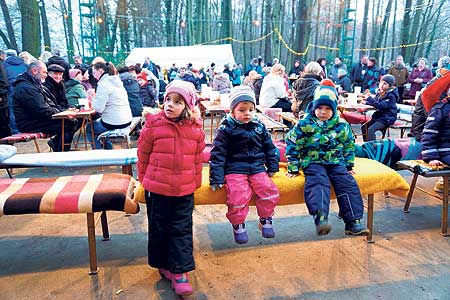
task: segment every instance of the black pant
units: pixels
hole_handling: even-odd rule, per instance
[[[36,121],[33,125],[25,126],[19,128],[21,132],[40,132],[54,136],[51,140],[51,144],[53,144],[53,151],[58,152],[62,151],[62,143],[61,139],[62,129],[62,124],[61,120],[46,119],[48,120],[42,120]],[[64,119],[64,143],[66,144],[64,147],[64,151],[70,151],[72,140],[77,127],[78,121],[75,119]]]
[[[292,103],[288,100],[290,99],[284,98],[279,98],[279,101],[272,106],[272,108],[282,108],[282,111],[285,112],[292,112],[292,107],[291,109]]]
[[[7,99],[5,95],[2,99],[1,95],[0,98],[0,138],[6,137],[12,135],[11,131],[9,121],[10,123],[9,113],[9,109]]]
[[[193,254],[193,249],[192,216],[194,205],[194,194],[178,197],[168,196],[152,193],[146,191],[145,196],[147,207],[147,213],[149,229],[148,230],[149,237],[148,242],[148,261],[149,265],[155,268],[168,270],[173,273],[178,274],[188,272],[195,269],[195,264]]]

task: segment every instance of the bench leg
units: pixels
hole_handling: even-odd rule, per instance
[[[90,268],[89,275],[94,275],[98,273],[97,260],[96,249],[95,230],[95,226],[94,213],[87,213],[87,222],[88,236],[89,254]]]
[[[374,243],[373,236],[373,222],[374,202],[374,196],[373,194],[369,194],[368,197],[368,203],[367,222],[367,227],[369,231],[369,233],[367,236],[367,243]]]
[[[404,213],[409,213],[409,209],[412,198],[417,180],[418,178],[418,174],[414,173],[408,194],[403,210]]]
[[[444,183],[443,190],[443,205],[442,209],[441,226],[441,235],[445,236],[449,236],[448,231],[448,203],[449,183],[449,176],[444,176],[443,179]]]
[[[133,176],[133,174],[132,165],[122,165],[122,174],[126,174],[132,176]]]
[[[108,224],[107,216],[106,211],[102,211],[101,216],[101,222],[103,237],[103,241],[107,241],[111,239],[110,238]]]

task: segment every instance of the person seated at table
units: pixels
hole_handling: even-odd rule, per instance
[[[158,102],[159,100],[156,94],[155,88],[153,86],[148,80],[146,74],[142,72],[137,76],[137,79],[140,87],[139,96],[143,106],[146,107],[150,107],[154,108],[158,106]]]
[[[45,80],[43,85],[45,90],[46,88],[54,97],[53,102],[64,110],[69,108],[69,104],[66,95],[66,89],[63,83],[63,76],[65,69],[59,65],[54,64],[47,66],[48,75]]]
[[[264,78],[261,89],[259,100],[260,105],[267,108],[281,108],[283,112],[290,112],[292,111],[291,107],[292,103],[287,96],[285,83],[284,79],[285,67],[280,64],[275,64],[271,69],[269,74]]]
[[[131,110],[128,101],[128,96],[121,80],[117,74],[117,70],[113,64],[109,62],[98,62],[93,65],[93,76],[98,80],[96,94],[92,102],[92,108],[102,116],[93,123],[94,130],[95,146],[96,149],[112,149],[112,142],[106,139],[104,147],[103,148],[97,137],[102,133],[110,130],[121,129],[130,126],[132,118]],[[91,126],[87,126],[86,131],[88,140],[92,143],[92,137]]]
[[[348,77],[347,70],[343,69],[338,69],[337,73],[337,77],[336,84],[340,86],[340,89],[338,89],[338,93],[340,94],[346,92],[350,92],[352,91],[351,82],[350,78]]]
[[[232,87],[232,83],[228,74],[224,72],[223,68],[217,66],[214,70],[215,75],[213,80],[212,89],[213,91],[217,91],[221,94],[225,94],[230,93],[230,91]]]
[[[319,63],[315,62],[311,62],[307,64],[301,77],[294,82],[292,90],[294,99],[291,106],[293,114],[298,118],[299,116],[304,114],[309,103],[311,103],[313,99],[315,90],[319,85],[322,78],[320,74],[323,74],[323,70]]]
[[[374,98],[367,93],[366,93],[361,103],[373,106],[377,109],[374,112],[370,121],[362,124],[361,129],[364,141],[376,140],[376,131],[382,131],[388,128],[389,126],[394,124],[397,118],[397,108],[396,104],[399,97],[396,86],[394,86],[395,82],[395,77],[389,74],[385,74],[381,79],[378,88],[378,92]]]
[[[139,96],[140,91],[140,87],[136,77],[136,72],[130,72],[128,67],[124,66],[118,70],[120,79],[121,79],[128,96],[128,100],[131,111],[133,117],[138,117],[142,116],[143,106],[141,100]]]
[[[52,115],[64,111],[61,107],[57,106],[47,95],[42,84],[47,76],[47,67],[42,61],[34,61],[28,66],[28,70],[17,78],[14,84],[14,109],[17,125],[21,132],[40,132],[55,136],[47,142],[54,152],[58,152],[62,150],[62,121],[58,119],[52,119]],[[74,119],[64,119],[64,151],[69,151],[78,121]]]
[[[66,82],[66,97],[68,101],[70,107],[77,107],[79,103],[78,104],[78,99],[83,98],[87,98],[87,95],[85,90],[81,82],[83,80],[83,76],[81,70],[77,69],[70,69],[69,72],[70,79]]]
[[[243,84],[244,86],[248,86],[254,91],[256,99],[256,104],[259,105],[259,97],[263,80],[262,74],[258,74],[255,70],[253,70],[249,72],[248,76],[245,77]]]

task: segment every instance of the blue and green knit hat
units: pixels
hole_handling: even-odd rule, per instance
[[[319,107],[319,106],[324,105],[329,106],[333,111],[335,113],[337,109],[337,99],[338,95],[334,84],[331,80],[327,79],[325,79],[320,82],[320,85],[316,88],[312,104],[312,109],[313,111]]]

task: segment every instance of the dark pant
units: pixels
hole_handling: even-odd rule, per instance
[[[195,264],[193,254],[193,249],[192,216],[194,204],[194,194],[178,197],[168,196],[152,193],[146,191],[145,196],[147,207],[147,213],[149,229],[148,250],[148,261],[149,265],[155,268],[168,270],[173,273],[178,274],[188,272],[195,269]]]
[[[285,112],[292,112],[291,105],[292,107],[292,103],[286,98],[280,98],[278,102],[273,105],[272,108],[282,108],[282,111]]]
[[[10,128],[9,111],[8,104],[6,96],[2,98],[0,95],[0,138],[6,137],[11,135],[12,133]]]
[[[47,119],[49,120],[38,120],[31,126],[20,127],[20,132],[40,132],[55,136],[51,140],[52,147],[53,151],[58,152],[62,151],[62,139],[61,141],[62,133],[62,124],[61,120]],[[76,119],[64,119],[64,143],[66,144],[64,147],[64,151],[70,151],[72,140],[78,123]]]
[[[361,129],[364,142],[365,141],[377,140],[376,139],[376,131],[382,131],[388,127],[387,125],[381,122],[372,119],[372,120],[361,125]]]
[[[363,216],[363,203],[358,185],[351,174],[349,174],[345,166],[341,165],[322,165],[313,163],[304,169],[305,181],[305,200],[309,212],[312,216],[320,210],[324,215],[328,215],[330,202],[330,181],[333,186],[337,199],[338,205],[340,210],[340,214],[345,222],[361,219]]]
[[[400,104],[403,103],[403,96],[404,90],[404,86],[400,86],[402,87],[397,87],[398,92],[399,96],[398,104],[399,102]]]

